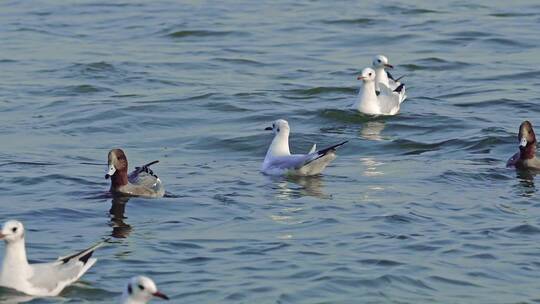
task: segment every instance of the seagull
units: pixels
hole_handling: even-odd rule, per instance
[[[359,91],[358,96],[353,108],[362,113],[373,115],[394,115],[399,112],[401,104],[405,98],[404,85],[400,84],[394,91],[382,83],[378,83],[381,90],[377,95],[375,83],[376,73],[372,68],[365,68],[357,79],[364,81]]]
[[[94,251],[104,243],[102,242],[75,254],[59,258],[53,262],[47,263],[29,264],[26,255],[24,235],[25,237],[25,232],[23,224],[15,220],[10,220],[4,224],[0,233],[0,239],[4,239],[6,246],[5,252],[0,273],[0,286],[14,289],[23,293],[34,296],[56,296],[67,286],[78,280],[89,268],[93,266],[97,259],[91,257]]]
[[[263,174],[274,175],[285,175],[310,176],[320,174],[336,157],[335,152],[336,148],[348,142],[348,140],[321,150],[315,151],[317,145],[314,145],[308,154],[291,154],[289,148],[289,138],[290,128],[288,122],[282,119],[279,119],[273,122],[272,127],[268,127],[264,130],[271,130],[275,135],[273,140],[267,152],[262,167]]]
[[[375,70],[376,74],[375,82],[376,90],[379,95],[381,90],[380,85],[381,83],[392,90],[394,90],[403,84],[399,81],[403,76],[397,79],[394,78],[385,68],[394,69],[393,65],[389,64],[388,58],[383,55],[378,55],[373,58],[372,64],[372,68]],[[406,99],[405,93],[405,89],[403,86],[403,92],[404,96],[402,101]]]
[[[126,286],[121,299],[121,304],[144,304],[150,301],[154,297],[158,297],[162,299],[169,300],[167,296],[159,291],[156,286],[152,279],[144,276],[137,276],[130,279]]]

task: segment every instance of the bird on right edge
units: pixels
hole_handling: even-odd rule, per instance
[[[149,302],[152,298],[157,297],[165,300],[169,300],[168,296],[167,296],[159,291],[156,286],[152,279],[144,276],[137,276],[130,279],[126,286],[121,299],[121,304],[145,304]]]
[[[507,167],[514,167],[520,169],[525,169],[540,170],[540,160],[536,156],[536,147],[537,143],[535,135],[532,124],[528,121],[523,121],[520,126],[518,135],[519,145],[519,151],[510,158],[507,162]]]

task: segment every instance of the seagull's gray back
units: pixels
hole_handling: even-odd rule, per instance
[[[49,263],[32,264],[31,267],[33,271],[33,275],[29,279],[30,283],[37,288],[42,288],[51,291],[55,290],[61,283],[64,284],[70,282],[72,282],[78,278],[84,266],[82,263],[63,263],[60,261]]]
[[[398,112],[400,107],[400,95],[387,86],[381,83],[380,86],[380,95],[378,96],[378,100],[381,113],[388,114],[394,114]]]
[[[334,151],[323,156],[319,155],[318,152],[308,154],[296,154],[285,156],[280,156],[270,157],[270,159],[265,161],[263,168],[263,172],[267,174],[274,175],[289,174],[306,176],[320,174],[329,163],[336,158]]]

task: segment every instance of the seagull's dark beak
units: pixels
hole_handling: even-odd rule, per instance
[[[158,297],[165,300],[169,300],[169,297],[159,291],[158,291],[154,293],[153,292],[153,296]]]
[[[2,239],[7,235],[5,235],[1,233],[0,234],[0,239]]]
[[[363,80],[366,78],[362,76],[358,76],[357,79],[358,80]]]
[[[271,127],[266,127],[264,130],[268,131],[272,131],[274,129]]]
[[[389,64],[384,64],[385,67],[392,69],[394,68],[393,65]]]

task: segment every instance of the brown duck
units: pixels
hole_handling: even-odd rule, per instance
[[[157,175],[156,176],[149,167],[159,161],[154,161],[140,167],[136,167],[135,170],[128,175],[128,163],[127,158],[123,150],[119,149],[112,149],[108,155],[108,171],[105,177],[106,179],[111,178],[111,186],[110,191],[114,194],[118,194],[132,196],[150,197],[151,198],[163,196],[165,192],[163,184]]]
[[[519,169],[529,169],[540,170],[540,160],[536,156],[536,147],[537,143],[535,135],[532,124],[528,120],[521,123],[518,136],[519,144],[519,151],[510,158],[507,162],[507,167],[515,167]]]

